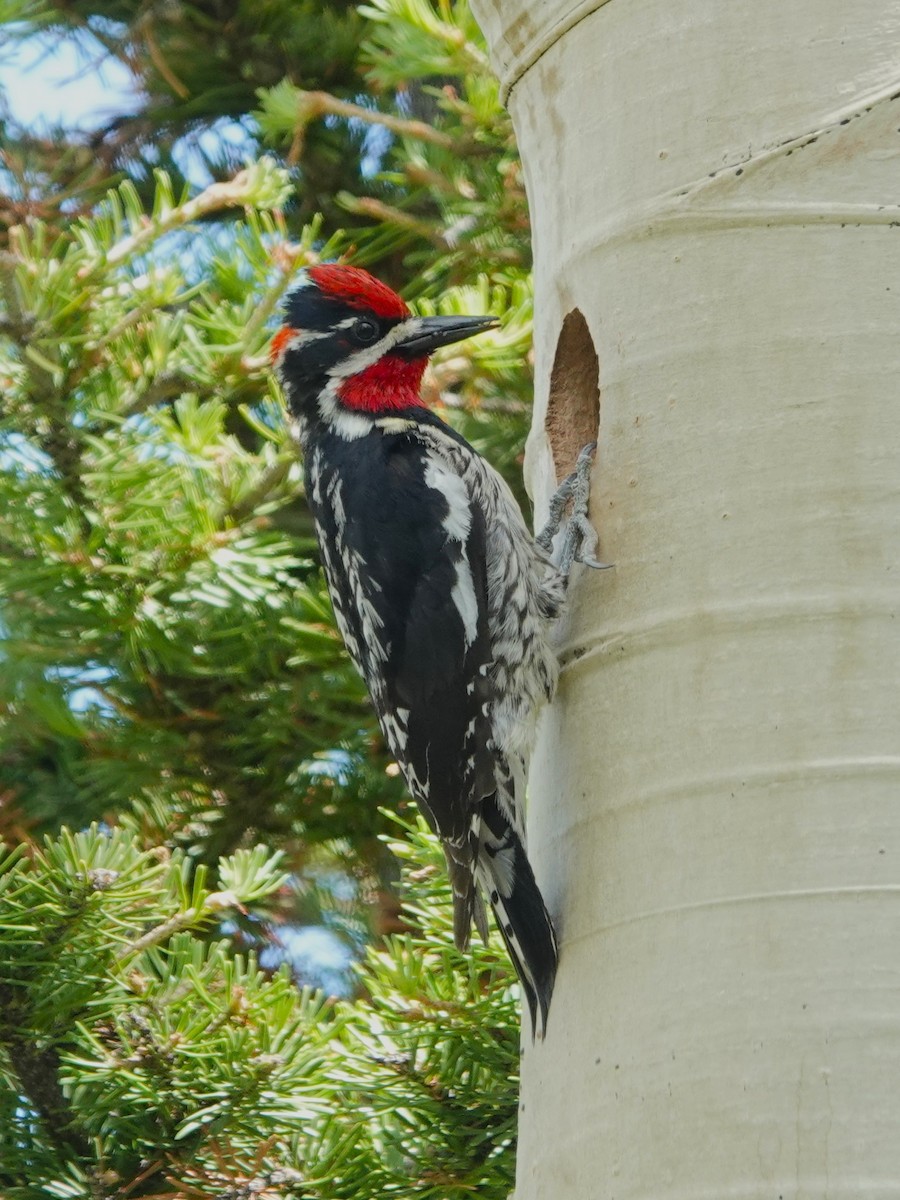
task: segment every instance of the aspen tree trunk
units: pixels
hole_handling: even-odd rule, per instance
[[[537,399],[528,471],[540,505],[590,427],[600,427],[592,513],[611,572],[577,575],[563,647],[559,698],[542,722],[531,781],[530,850],[562,937],[561,965],[545,1043],[525,1046],[517,1200],[778,1200],[900,1197],[900,8],[899,0],[611,0],[474,0],[516,126],[527,175],[536,249]]]

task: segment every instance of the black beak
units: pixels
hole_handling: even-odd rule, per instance
[[[499,323],[496,317],[489,316],[435,316],[420,319],[418,330],[394,346],[392,352],[408,359],[424,358],[440,347],[454,343],[489,329],[497,327]]]

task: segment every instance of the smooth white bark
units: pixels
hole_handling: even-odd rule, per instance
[[[561,964],[546,1042],[525,1048],[517,1200],[761,1200],[900,1196],[900,144],[900,1],[626,0],[577,4],[560,0],[476,0],[519,136],[528,182],[536,248],[537,403],[528,470],[539,499],[546,500],[553,474],[544,426],[551,368],[565,314],[583,312],[599,355],[600,427],[593,513],[612,572],[579,576],[574,586],[559,697],[543,722],[531,780],[530,846],[563,940]]]

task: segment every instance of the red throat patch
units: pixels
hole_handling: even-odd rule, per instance
[[[377,316],[387,318],[410,316],[410,311],[404,301],[388,287],[362,269],[334,264],[325,264],[308,268],[306,273],[323,294],[340,300],[353,307],[370,310]]]
[[[412,407],[425,407],[420,395],[420,387],[427,360],[423,358],[410,361],[388,354],[361,372],[344,380],[338,389],[338,396],[346,407],[353,410],[372,414],[400,410]]]

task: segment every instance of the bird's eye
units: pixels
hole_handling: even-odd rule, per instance
[[[369,345],[376,341],[380,332],[378,325],[375,321],[367,317],[359,317],[351,328],[351,333],[354,340],[361,345]]]

